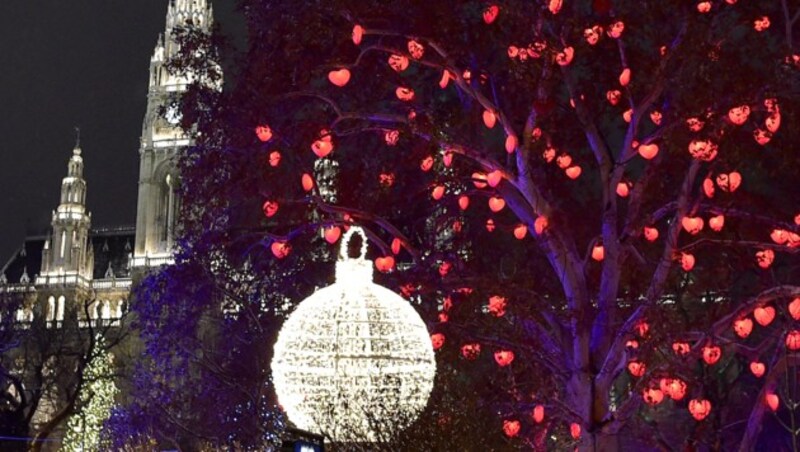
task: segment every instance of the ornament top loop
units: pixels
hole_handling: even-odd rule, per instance
[[[351,226],[345,233],[342,238],[339,253],[339,261],[344,261],[351,260],[347,252],[350,241],[355,233],[361,234],[362,239],[362,243],[359,257],[351,259],[361,261],[365,260],[367,253],[368,240],[366,235],[362,228],[358,226]]]

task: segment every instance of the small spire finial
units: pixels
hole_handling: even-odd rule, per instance
[[[80,141],[80,128],[76,125],[74,129],[75,130],[76,136],[76,143],[73,152],[76,156],[81,154]]]

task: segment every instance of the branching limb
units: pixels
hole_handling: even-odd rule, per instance
[[[763,418],[767,408],[765,398],[768,393],[773,393],[777,387],[779,378],[781,374],[785,373],[788,364],[788,360],[796,361],[797,358],[791,358],[784,354],[776,353],[769,370],[764,380],[764,384],[758,394],[748,419],[747,426],[738,450],[744,452],[754,450],[763,424]],[[794,365],[798,364],[795,361]]]
[[[741,303],[739,303],[737,309],[716,321],[710,328],[711,333],[715,335],[721,335],[725,330],[729,329],[735,320],[752,310],[756,307],[775,300],[796,297],[800,296],[800,286],[786,285],[782,285],[767,290]]]
[[[800,7],[792,17],[790,13],[788,4],[788,0],[781,0],[784,15],[785,23],[785,34],[790,57],[794,51],[793,32],[793,28],[794,24],[800,17]]]
[[[419,262],[422,257],[421,252],[414,247],[408,237],[387,220],[381,217],[359,209],[332,205],[324,202],[321,197],[315,196],[314,201],[321,211],[342,216],[348,214],[352,217],[371,222],[376,224],[388,232],[394,237],[400,239],[402,245],[411,255],[415,262]],[[378,237],[368,232],[370,236],[370,240],[374,241],[382,250],[385,254],[389,254],[389,246]]]
[[[606,356],[598,376],[607,386],[618,370],[621,356],[624,352],[625,337],[649,308],[656,305],[663,293],[664,286],[670,270],[674,264],[673,256],[678,244],[678,236],[680,232],[680,220],[688,209],[695,180],[701,165],[699,161],[693,160],[687,172],[675,207],[677,210],[666,236],[662,256],[656,268],[645,296],[645,301],[628,318],[618,331]]]

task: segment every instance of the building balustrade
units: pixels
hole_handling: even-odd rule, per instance
[[[76,285],[84,287],[91,287],[92,281],[77,274],[47,274],[43,275],[39,275],[36,279],[36,286],[69,286]]]
[[[129,278],[112,278],[108,279],[93,280],[92,284],[92,288],[99,290],[108,289],[129,289],[132,284],[132,280]]]
[[[96,319],[83,319],[78,321],[79,328],[86,328],[93,327],[91,328],[104,327],[117,327],[121,326],[122,320],[121,318],[100,318]]]
[[[144,256],[134,257],[131,261],[131,267],[157,267],[165,265],[170,265],[174,263],[174,258],[170,255],[166,256],[156,256],[152,257],[148,256]]]

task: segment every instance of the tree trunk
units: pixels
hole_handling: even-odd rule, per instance
[[[592,448],[586,450],[594,452],[611,452],[620,450],[619,436],[616,434],[607,434],[598,432],[592,436],[593,443],[591,444]]]
[[[752,410],[749,417],[746,429],[739,447],[739,452],[747,452],[755,450],[758,438],[762,430],[763,420],[766,410],[765,396],[769,393],[774,393],[778,384],[778,379],[786,370],[787,363],[785,358],[773,360],[770,366],[770,371],[765,379],[765,383],[757,396]]]
[[[619,406],[616,412],[610,414],[609,385],[611,380],[599,382],[597,377],[593,372],[575,370],[567,385],[567,397],[566,402],[573,418],[572,422],[577,422],[581,428],[580,437],[578,441],[578,450],[582,452],[607,452],[620,450],[620,443],[619,430],[636,406],[627,404]],[[580,336],[585,337],[591,333],[587,330]]]
[[[573,418],[572,422],[579,424],[581,428],[581,434],[579,444],[579,450],[584,451],[593,451],[592,446],[593,441],[591,437],[591,425],[593,401],[592,386],[592,378],[588,371],[576,369],[566,386],[567,402],[568,406],[572,411]],[[569,419],[569,416],[565,416],[564,419]]]
[[[30,446],[29,450],[32,452],[40,452],[46,440],[54,430],[73,413],[75,404],[75,397],[73,397],[71,402],[68,403],[62,410],[46,423],[44,425],[41,429],[35,436],[33,442]]]

